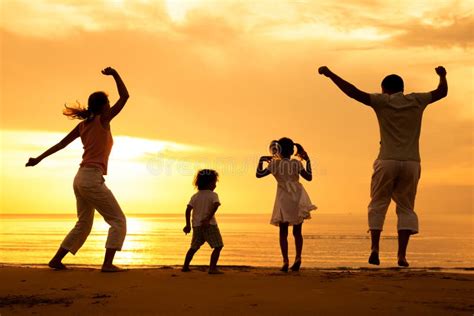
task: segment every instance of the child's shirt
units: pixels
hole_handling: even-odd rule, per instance
[[[378,159],[387,160],[399,160],[420,161],[419,146],[419,141],[421,126],[423,112],[428,104],[432,102],[432,98],[431,93],[418,93],[404,94],[401,92],[390,95],[386,94],[370,94],[370,105],[376,113],[378,119],[381,139],[380,144],[380,151]]]
[[[200,190],[192,196],[188,204],[190,206],[193,208],[192,215],[192,226],[194,227],[202,225],[202,221],[210,215],[212,209],[214,204],[217,203],[220,205],[220,202],[217,193],[210,190]],[[214,215],[210,221],[210,225],[217,225],[216,219]]]

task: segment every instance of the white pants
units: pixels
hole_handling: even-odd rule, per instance
[[[414,210],[415,199],[417,187],[421,172],[420,163],[415,161],[381,160],[374,161],[374,170],[371,183],[371,201],[368,207],[368,216],[369,228],[372,230],[382,230],[387,210],[392,198],[396,204],[396,212],[398,219],[397,227],[398,231],[403,230],[409,230],[414,234],[418,233],[418,218]]]
[[[80,168],[75,177],[73,187],[77,202],[77,213],[78,219],[74,227],[65,238],[61,246],[74,254],[81,248],[91,231],[94,218],[94,210],[96,209],[110,226],[105,248],[112,249],[121,250],[126,234],[126,218],[119,205],[112,193],[106,186],[101,170],[97,168],[85,168]]]

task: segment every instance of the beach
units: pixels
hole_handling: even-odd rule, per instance
[[[320,269],[310,268],[290,273],[279,272],[277,268],[234,266],[222,267],[223,275],[209,275],[205,266],[194,266],[191,272],[183,273],[178,266],[168,266],[141,268],[134,268],[122,273],[101,273],[97,267],[73,266],[64,271],[54,271],[43,265],[27,266],[1,265],[0,270],[0,312],[1,316],[12,315],[179,315],[185,314],[202,315],[346,315],[393,315],[397,314],[414,315],[472,315],[474,311],[474,275],[468,270],[445,271],[422,269]]]

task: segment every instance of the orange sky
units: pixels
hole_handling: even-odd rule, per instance
[[[78,123],[61,116],[64,102],[85,102],[92,91],[105,90],[114,102],[118,97],[113,80],[100,74],[100,69],[110,65],[120,72],[132,96],[124,111],[111,124],[117,142],[113,150],[107,182],[127,213],[181,212],[193,191],[191,184],[193,172],[199,167],[212,166],[222,173],[217,189],[222,201],[222,212],[271,212],[276,186],[274,179],[255,180],[254,171],[258,155],[267,154],[267,146],[272,139],[287,136],[304,145],[315,163],[315,180],[305,185],[321,212],[366,212],[372,163],[378,152],[378,128],[374,112],[346,97],[326,78],[316,75],[317,67],[324,64],[366,92],[378,92],[381,79],[389,73],[397,73],[404,78],[407,92],[432,90],[437,86],[436,66],[444,65],[448,72],[449,94],[447,98],[429,107],[425,113],[421,141],[422,171],[417,207],[423,213],[472,213],[474,177],[473,166],[473,17],[471,1],[399,1],[395,4],[372,1],[137,1],[46,1],[8,0],[1,3],[1,85],[0,104],[1,180],[0,213],[45,212],[72,212],[75,206],[71,182],[80,160],[81,146],[79,141],[34,168],[23,168],[29,156],[38,156]]]

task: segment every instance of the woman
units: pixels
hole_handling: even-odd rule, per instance
[[[84,152],[79,169],[75,177],[73,186],[77,202],[77,213],[78,219],[75,226],[65,238],[57,252],[49,263],[49,267],[56,269],[67,269],[62,260],[70,251],[73,255],[81,248],[90,233],[93,222],[95,208],[110,226],[107,239],[105,256],[101,272],[116,272],[124,271],[112,263],[117,250],[121,250],[126,234],[126,218],[112,193],[105,185],[103,175],[107,174],[108,159],[113,143],[110,127],[110,122],[124,107],[129,97],[128,92],[121,78],[115,69],[109,67],[102,70],[102,74],[113,76],[120,96],[119,100],[111,108],[107,95],[103,92],[95,92],[89,96],[87,109],[65,106],[64,115],[82,120],[63,140],[36,158],[30,158],[26,166],[35,166],[42,160],[52,154],[64,148],[78,137],[80,137],[84,146]]]

